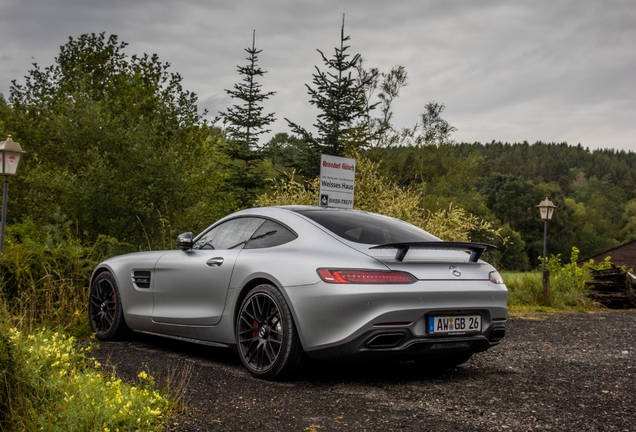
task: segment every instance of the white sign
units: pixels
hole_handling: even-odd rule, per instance
[[[320,189],[319,206],[325,206],[343,208],[353,208],[355,176],[355,159],[351,159],[327,155],[321,155],[321,162]]]

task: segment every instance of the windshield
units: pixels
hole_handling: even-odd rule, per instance
[[[338,236],[347,240],[358,243],[379,245],[380,244],[408,242],[420,242],[441,241],[437,237],[419,228],[405,222],[385,216],[358,211],[335,209],[304,209],[295,211],[312,220]]]

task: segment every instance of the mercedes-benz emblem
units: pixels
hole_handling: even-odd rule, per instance
[[[448,267],[450,268],[449,269],[455,277],[459,277],[461,276],[461,272],[459,268],[456,266],[452,265]]]

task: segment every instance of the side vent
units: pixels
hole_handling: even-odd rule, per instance
[[[132,280],[135,285],[139,288],[150,288],[150,284],[151,272],[149,271],[134,271],[132,276]]]

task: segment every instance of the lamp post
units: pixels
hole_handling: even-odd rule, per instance
[[[547,242],[548,221],[552,219],[556,207],[553,202],[546,197],[537,207],[539,207],[541,218],[544,222],[544,231],[543,254],[543,273],[542,271],[544,303],[549,304],[550,298],[549,271],[546,270]]]
[[[17,175],[17,170],[22,154],[25,153],[18,142],[14,142],[10,136],[8,136],[7,140],[0,142],[0,174],[4,176],[4,185],[2,205],[0,240],[0,250],[3,250],[5,233],[7,206],[9,177]]]

